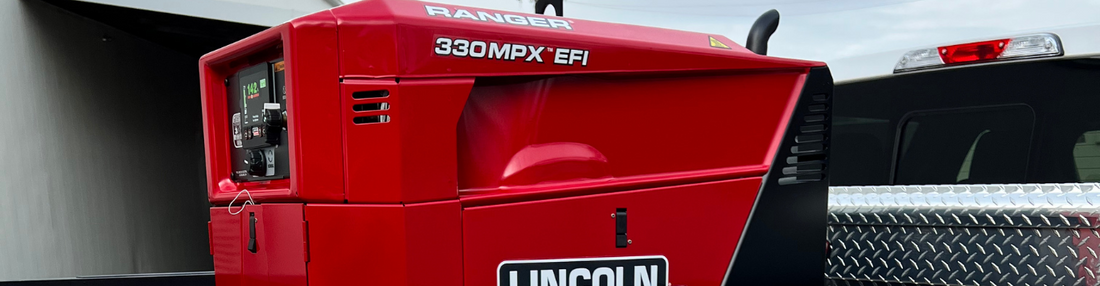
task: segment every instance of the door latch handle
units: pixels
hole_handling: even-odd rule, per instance
[[[615,213],[616,227],[616,248],[623,248],[627,247],[631,243],[627,237],[627,213],[625,208],[618,208]]]
[[[252,253],[256,253],[257,251],[256,228],[256,224],[257,220],[254,213],[249,212],[249,239],[247,247],[248,251]]]

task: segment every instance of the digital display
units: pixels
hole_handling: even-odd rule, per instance
[[[265,64],[242,70],[238,76],[239,80],[238,87],[240,95],[242,126],[251,126],[263,123],[262,119],[264,103],[272,102],[271,98],[270,83],[270,67]]]
[[[260,181],[289,177],[289,165],[286,122],[286,64],[279,59],[272,61],[259,63],[242,69],[226,79],[226,91],[232,141],[231,159],[234,181]]]

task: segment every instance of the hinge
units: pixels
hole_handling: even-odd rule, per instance
[[[303,221],[303,227],[302,225],[303,233],[303,243],[304,261],[308,263],[310,260],[309,244],[308,227],[308,221]]]

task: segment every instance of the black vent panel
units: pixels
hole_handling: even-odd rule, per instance
[[[823,92],[807,96],[802,96],[790,122],[791,129],[786,136],[783,146],[790,146],[781,150],[780,156],[786,156],[785,165],[776,167],[780,170],[778,182],[781,185],[789,185],[820,181],[827,178],[828,156],[831,116],[831,92]],[[796,133],[792,137],[790,133]]]
[[[723,283],[724,286],[745,285],[821,285],[824,279],[826,248],[826,224],[828,212],[829,154],[833,82],[828,67],[816,67],[810,69],[771,166],[763,181]]]

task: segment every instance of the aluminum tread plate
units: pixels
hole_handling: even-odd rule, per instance
[[[825,268],[826,277],[842,284],[858,285],[862,282],[950,285],[1100,285],[1100,235],[1098,231],[1100,212],[1100,183],[1068,184],[950,185],[830,187],[828,240],[833,249]]]

